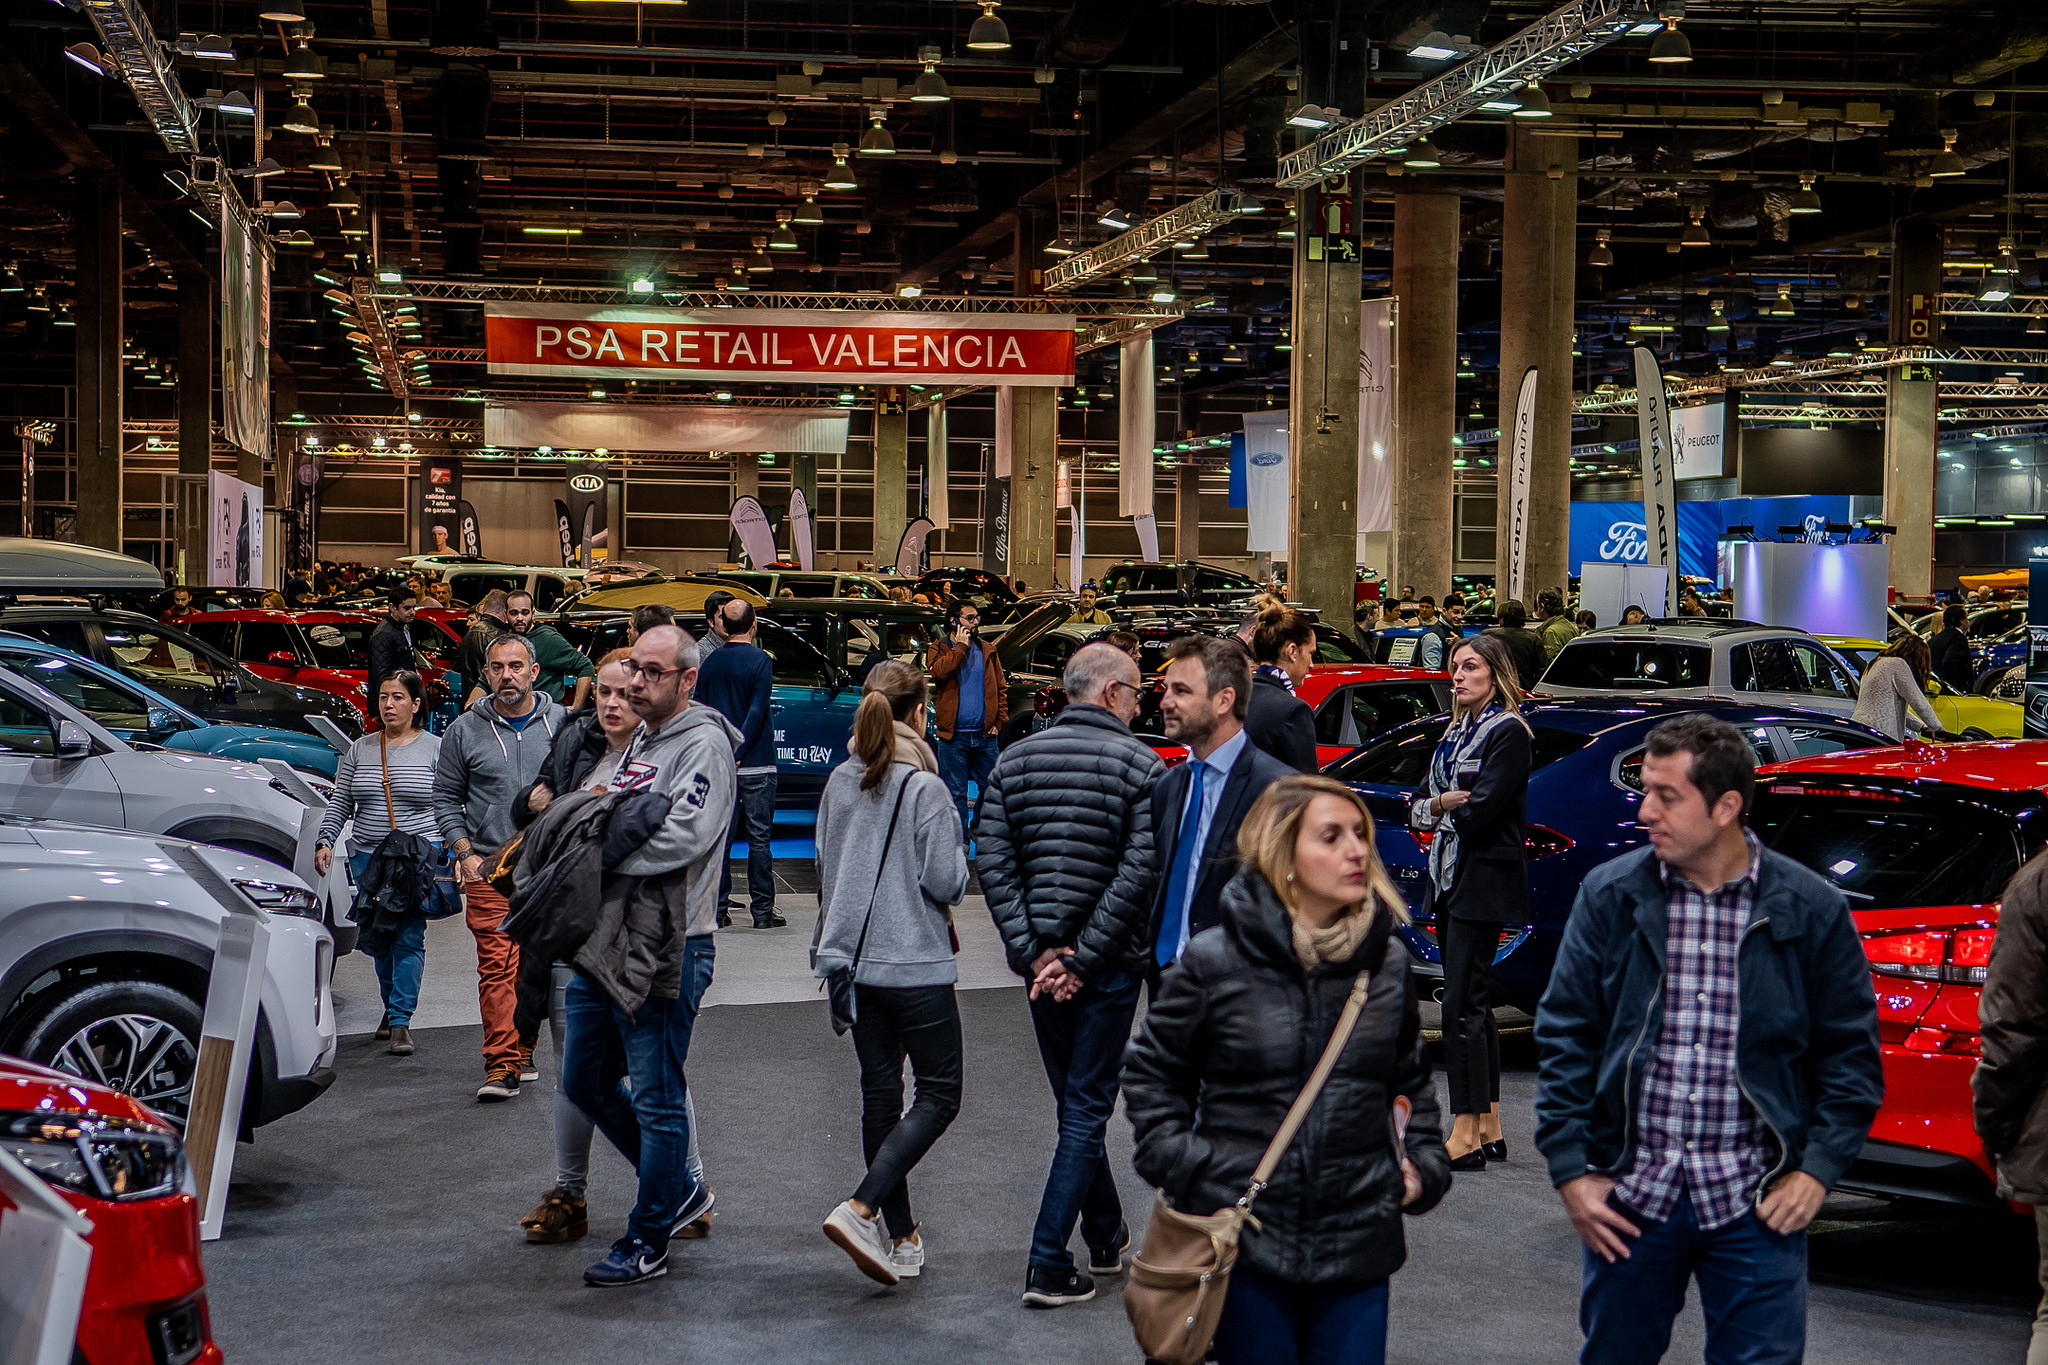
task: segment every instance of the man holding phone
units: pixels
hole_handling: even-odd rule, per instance
[[[1007,686],[994,644],[979,640],[979,611],[971,601],[956,598],[950,610],[944,635],[930,644],[926,671],[937,692],[934,721],[938,737],[937,756],[940,772],[960,811],[963,829],[972,828],[967,792],[969,782],[984,791],[997,756],[997,737],[1007,719]]]

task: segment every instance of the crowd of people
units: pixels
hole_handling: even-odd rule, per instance
[[[1128,1269],[1135,1244],[1105,1140],[1121,1092],[1136,1139],[1136,1174],[1175,1209],[1197,1214],[1255,1202],[1213,1341],[1216,1360],[1383,1359],[1390,1278],[1405,1260],[1402,1221],[1437,1206],[1454,1178],[1508,1159],[1488,968],[1502,925],[1527,921],[1523,829],[1531,734],[1521,715],[1523,660],[1570,636],[1561,595],[1539,596],[1540,628],[1522,619],[1465,639],[1452,600],[1440,618],[1453,715],[1410,816],[1431,838],[1425,913],[1442,952],[1448,1132],[1422,1038],[1413,959],[1393,928],[1411,913],[1374,852],[1372,819],[1358,795],[1315,772],[1313,739],[1296,696],[1315,638],[1301,612],[1268,600],[1235,638],[1191,634],[1172,645],[1159,679],[1165,736],[1190,754],[1173,768],[1130,730],[1144,686],[1133,641],[1111,636],[1075,651],[1064,672],[1067,705],[1042,728],[996,752],[1008,691],[973,604],[957,599],[925,658],[869,668],[844,763],[829,776],[816,819],[819,915],[809,955],[860,1072],[863,1176],[820,1225],[862,1275],[893,1286],[928,1264],[910,1178],[959,1113],[966,1081],[953,918],[975,876],[1026,1006],[1051,1093],[1056,1144],[1025,1253],[1022,1302],[1046,1309],[1082,1301]],[[319,857],[353,816],[352,867],[399,912],[370,933],[392,1051],[410,1050],[424,916],[457,899],[478,945],[485,1102],[517,1096],[545,1022],[558,1055],[552,1184],[523,1224],[531,1241],[587,1236],[589,1148],[599,1132],[635,1167],[638,1192],[618,1238],[583,1274],[592,1286],[634,1285],[665,1273],[672,1240],[708,1234],[716,1197],[698,1154],[697,1106],[684,1079],[692,1030],[729,914],[729,839],[745,835],[750,922],[778,926],[766,823],[775,795],[765,667],[747,602],[711,600],[702,623],[643,607],[627,647],[581,669],[548,668],[551,647],[519,595],[479,607],[474,700],[440,737],[419,731],[420,684],[398,647],[414,597],[393,591],[375,694],[384,726],[345,755]],[[1871,979],[1839,894],[1744,830],[1754,758],[1728,725],[1691,715],[1658,727],[1643,766],[1651,844],[1588,878],[1539,1017],[1538,1149],[1585,1244],[1586,1361],[1657,1359],[1691,1278],[1700,1285],[1714,1360],[1796,1361],[1803,1341],[1804,1229],[1861,1144],[1882,1093]],[[1258,1181],[1266,1148],[1327,1047],[1333,1059],[1307,1122]],[[1364,1000],[1346,1037],[1332,1039],[1359,982]]]

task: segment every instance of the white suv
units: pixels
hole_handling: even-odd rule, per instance
[[[307,1105],[334,1080],[335,1020],[329,985],[334,949],[313,892],[282,867],[226,849],[14,815],[0,818],[0,1051],[66,1070],[133,1095],[182,1127],[188,1110],[212,956],[230,905],[246,911],[251,901],[269,914],[270,936],[242,1122],[243,1134]]]
[[[1711,620],[1698,624],[1650,624],[1596,630],[1569,640],[1549,663],[1535,691],[1554,697],[1623,693],[1689,698],[1713,696],[1850,717],[1857,701],[1856,672],[1819,639],[1803,631],[1744,622]]]

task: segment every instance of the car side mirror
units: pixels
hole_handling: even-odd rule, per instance
[[[91,756],[93,749],[91,737],[77,722],[67,719],[59,719],[56,728],[56,754],[61,759],[81,759]]]
[[[165,708],[153,708],[148,712],[146,725],[147,733],[154,735],[175,733],[182,727],[175,713]]]
[[[273,651],[267,657],[267,663],[272,666],[287,668],[298,668],[298,661],[295,655],[289,651]]]
[[[241,684],[239,673],[230,669],[222,674],[218,693],[225,702],[233,703],[238,700]]]

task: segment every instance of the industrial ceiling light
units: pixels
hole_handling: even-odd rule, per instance
[[[1789,198],[1787,209],[1789,213],[1797,215],[1821,214],[1823,207],[1820,198],[1814,188],[1816,173],[1809,171],[1799,172],[1800,190]]]
[[[925,103],[949,102],[952,98],[946,82],[936,69],[940,56],[940,49],[935,46],[920,47],[918,58],[924,65],[924,69],[913,83],[910,98],[912,102]]]
[[[651,279],[641,276],[630,281],[629,287],[631,292],[639,294],[646,294],[654,292],[654,284]]]
[[[16,266],[10,263],[0,273],[0,294],[15,294],[24,292],[24,283]]]
[[[2029,312],[2026,330],[2027,335],[2041,335],[2048,332],[2048,321],[2044,321],[2044,316],[2040,311]]]
[[[285,79],[295,81],[324,79],[326,75],[324,67],[317,55],[311,51],[305,40],[301,39],[293,50],[284,70]]]
[[[322,140],[318,148],[305,164],[307,170],[334,173],[340,172],[344,167],[339,156],[333,149],[331,140]]]
[[[899,298],[912,299],[920,297],[923,292],[922,286],[916,282],[904,281],[897,284],[896,293]]]
[[[118,75],[118,70],[112,60],[104,55],[90,42],[78,42],[63,49],[65,57],[80,67],[98,76]]]
[[[824,217],[813,196],[806,195],[801,206],[795,213],[793,221],[799,224],[810,226],[823,225]]]
[[[198,58],[208,60],[233,60],[236,55],[231,44],[219,34],[206,34],[199,38],[194,47],[193,55]]]
[[[1132,226],[1131,216],[1123,209],[1113,204],[1098,216],[1097,222],[1101,225],[1119,231],[1126,230]]]
[[[300,219],[303,215],[293,201],[283,200],[272,205],[269,211],[271,218],[275,221],[287,221]]]
[[[1530,119],[1553,118],[1553,109],[1547,97],[1536,82],[1531,82],[1522,93],[1520,107],[1515,110],[1513,116],[1517,118]]]
[[[1523,103],[1522,95],[1511,86],[1496,92],[1481,102],[1479,108],[1484,111],[1506,113],[1512,113],[1520,109]]]
[[[303,134],[312,134],[317,132],[319,127],[318,117],[307,101],[302,96],[294,104],[278,126],[284,131]]]
[[[302,227],[293,231],[283,239],[283,243],[286,247],[297,248],[311,247],[317,244],[309,232]]]
[[[1944,143],[1942,151],[1933,158],[1925,174],[1937,178],[1949,178],[1963,176],[1967,171],[1967,166],[1953,148],[1958,136],[1958,130],[1951,128],[1944,128],[1939,131]]]
[[[353,308],[353,296],[339,288],[332,288],[324,292],[323,297],[335,303],[340,306]]]
[[[768,249],[778,251],[793,251],[801,249],[790,225],[784,221],[778,225],[767,241]]]
[[[1286,120],[1289,126],[1318,131],[1328,129],[1342,118],[1336,111],[1311,103],[1304,103]]]
[[[75,327],[75,323],[70,306],[66,304],[61,304],[56,309],[52,325],[60,327]]]
[[[770,126],[777,127],[785,126],[787,122],[787,116],[785,111],[779,107],[771,107],[766,117],[766,121]]]
[[[345,183],[338,182],[334,189],[327,195],[326,206],[338,210],[352,210],[360,207],[360,202],[347,187]]]
[[[265,178],[286,173],[289,169],[271,157],[266,156],[252,166],[236,170],[235,174],[253,178]]]
[[[1711,246],[1711,238],[1703,223],[1703,209],[1696,207],[1690,210],[1692,223],[1683,231],[1679,245],[1686,247]]]
[[[306,22],[306,16],[302,0],[261,0],[257,17],[265,21],[286,24],[302,24]]]
[[[848,190],[857,188],[857,182],[848,165],[848,157],[849,149],[846,143],[838,143],[833,146],[834,165],[827,173],[823,182],[825,188],[833,190]]]
[[[2011,298],[2013,291],[2013,278],[2003,271],[1994,271],[1986,277],[1977,297],[1982,302],[2003,302]]]
[[[1664,31],[1652,39],[1647,56],[1649,63],[1672,64],[1687,63],[1693,59],[1689,39],[1676,27],[1684,15],[1684,0],[1664,0],[1658,12],[1665,25]]]
[[[403,272],[401,268],[395,265],[386,265],[379,268],[376,278],[379,283],[394,284],[403,282]]]
[[[1789,352],[1780,352],[1769,362],[1771,367],[1780,368],[1788,368],[1795,367],[1799,362],[1798,357]]]
[[[1417,140],[1402,158],[1402,165],[1408,168],[1421,169],[1428,169],[1440,167],[1442,163],[1436,149],[1430,139],[1426,137]]]
[[[1614,261],[1613,253],[1607,244],[1612,230],[1605,228],[1596,229],[1596,241],[1587,259],[1589,267],[1602,268],[1613,265]]]
[[[214,106],[217,112],[223,115],[234,117],[253,117],[255,112],[254,106],[248,94],[238,91],[231,91],[222,96]]]
[[[1047,254],[1057,256],[1070,256],[1076,253],[1077,248],[1068,238],[1063,235],[1056,238],[1045,246],[1044,250]]]
[[[1006,24],[994,13],[999,6],[998,0],[979,0],[983,12],[970,26],[965,45],[969,49],[981,51],[1002,51],[1012,47]]]
[[[859,145],[860,154],[868,156],[880,156],[893,155],[897,152],[892,136],[882,124],[887,112],[880,107],[870,111],[871,127],[863,135]]]
[[[1706,332],[1726,332],[1730,330],[1725,314],[1723,300],[1715,299],[1710,302],[1711,316],[1705,328]]]
[[[1432,30],[1407,51],[1407,56],[1428,61],[1446,60],[1458,56],[1459,50],[1450,36],[1441,31]]]
[[[1177,292],[1171,284],[1162,282],[1154,287],[1149,296],[1149,300],[1154,303],[1167,304],[1175,302],[1177,298]]]

